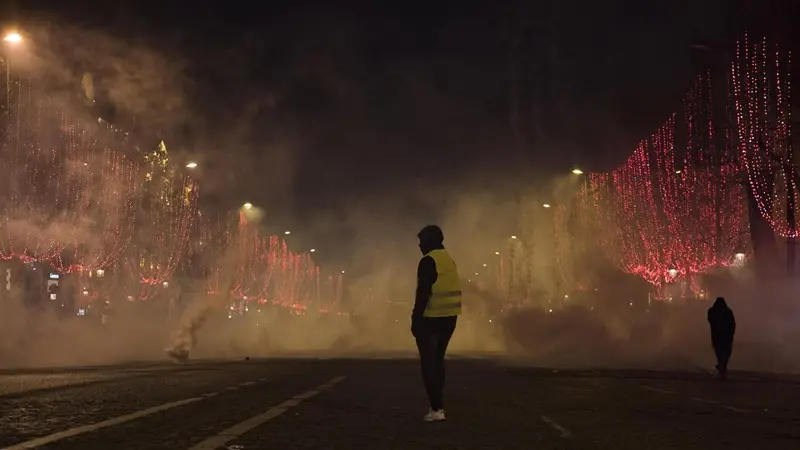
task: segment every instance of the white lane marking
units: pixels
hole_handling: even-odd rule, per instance
[[[541,420],[554,429],[559,432],[562,438],[570,438],[574,435],[568,430],[557,423],[548,417],[546,416],[541,416]]]
[[[741,413],[745,413],[749,412],[748,410],[726,405],[718,401],[710,400],[698,397],[691,397],[691,400],[695,401],[695,402],[718,406],[731,411]],[[656,388],[644,385],[639,385],[640,388],[664,394],[674,394],[674,392],[666,390]]]
[[[329,389],[346,378],[343,376],[339,376],[316,388],[300,394],[273,407],[263,413],[250,418],[223,431],[193,446],[190,450],[214,450],[222,447],[229,442],[239,437],[245,433],[283,414],[291,408],[316,395],[323,391]]]
[[[168,403],[142,410],[126,415],[91,424],[81,426],[73,428],[3,448],[2,450],[16,450],[36,448],[68,438],[98,430],[102,428],[113,426],[131,421],[163,411],[174,408],[219,395],[221,392],[210,392],[197,397],[189,398]],[[230,391],[237,390],[239,387],[230,387],[225,390]],[[254,382],[249,382],[248,386],[256,383]]]
[[[673,394],[674,392],[667,390],[652,387],[644,385],[640,385],[640,388],[663,394]]]
[[[316,395],[321,391],[318,390],[313,390],[305,392],[305,393],[294,396],[293,399],[305,400]]]
[[[256,384],[256,382],[252,381],[247,381],[249,382],[244,382],[239,384],[239,386],[250,386]]]
[[[749,411],[744,409],[743,409],[727,405],[720,405],[724,408],[731,411],[742,413],[746,413]]]
[[[160,405],[142,410],[126,415],[99,422],[92,424],[80,426],[42,437],[27,441],[7,447],[3,450],[18,450],[36,448],[68,438],[95,431],[103,428],[117,425],[131,421],[163,411],[181,406],[199,401],[203,399],[202,397],[193,397]]]

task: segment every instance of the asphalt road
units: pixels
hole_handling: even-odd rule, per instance
[[[631,371],[582,371],[527,368],[485,359],[454,359],[449,361],[446,423],[426,424],[420,419],[427,410],[415,360],[282,359],[241,361],[198,361],[184,365],[154,364],[33,371],[0,371],[0,448],[99,449],[483,449],[773,449],[800,449],[800,383],[793,379],[736,373],[724,384],[705,374]]]

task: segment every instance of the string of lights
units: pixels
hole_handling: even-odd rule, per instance
[[[682,109],[673,115],[646,140],[641,142],[623,165],[608,173],[590,174],[585,188],[579,192],[583,220],[608,256],[621,270],[638,276],[659,287],[685,278],[692,291],[700,290],[696,275],[715,268],[733,265],[750,248],[745,236],[748,226],[744,190],[748,184],[757,199],[759,211],[780,235],[796,236],[798,225],[785,222],[791,195],[796,203],[796,170],[790,160],[791,152],[788,146],[790,115],[788,104],[788,55],[768,51],[766,40],[751,45],[746,38],[738,45],[736,58],[731,69],[728,105],[714,105],[712,78],[709,72],[702,73],[685,97]],[[719,136],[714,123],[736,122],[732,131]]]
[[[736,134],[739,152],[744,165],[751,190],[760,214],[780,236],[794,238],[798,236],[797,216],[791,224],[787,212],[790,202],[798,205],[797,172],[789,142],[791,131],[791,104],[789,100],[791,93],[791,54],[776,45],[770,45],[766,38],[754,43],[746,36],[737,46],[735,59],[731,65],[732,89],[729,94],[735,113]]]
[[[321,296],[319,268],[312,259],[310,253],[297,254],[289,250],[287,243],[275,235],[263,237],[259,234],[256,226],[248,221],[245,212],[240,212],[236,236],[221,234],[223,245],[219,252],[228,252],[234,259],[234,272],[229,294],[231,305],[231,311],[248,311],[251,304],[280,306],[295,314],[303,314],[316,304],[316,310],[323,312],[330,310],[336,300],[341,298],[341,292]],[[208,283],[209,292],[217,292],[219,288],[219,267],[214,267]],[[319,304],[320,298],[324,298],[327,303]],[[218,261],[224,259],[221,255],[214,259]]]

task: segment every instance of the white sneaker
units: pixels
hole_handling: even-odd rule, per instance
[[[433,422],[444,421],[446,420],[444,411],[443,409],[439,410],[431,410],[424,416],[423,420],[426,422]]]

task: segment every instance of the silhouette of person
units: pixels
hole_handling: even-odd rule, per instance
[[[733,312],[728,306],[724,298],[718,297],[712,307],[709,308],[707,316],[710,327],[712,343],[717,360],[716,368],[721,379],[727,379],[728,363],[732,353],[733,342],[736,329],[735,317]]]
[[[462,296],[459,277],[456,264],[445,249],[443,243],[444,238],[442,230],[437,225],[428,225],[418,233],[420,251],[424,254],[418,265],[418,277],[415,303],[413,311],[411,331],[416,341],[420,357],[423,379],[430,403],[430,410],[424,417],[425,422],[437,422],[445,420],[443,394],[445,379],[445,354],[450,340],[456,328],[457,318],[461,313],[461,304]]]

